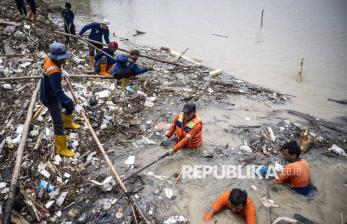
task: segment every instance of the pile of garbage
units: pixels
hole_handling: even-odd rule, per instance
[[[173,111],[177,111],[179,104],[191,100],[202,106],[216,100],[220,100],[231,94],[243,95],[259,101],[267,100],[274,103],[283,103],[288,97],[274,91],[257,86],[204,66],[197,66],[181,60],[182,67],[155,62],[142,58],[138,61],[145,66],[154,67],[154,71],[131,81],[131,85],[125,88],[118,87],[112,80],[87,79],[74,80],[73,87],[93,127],[108,153],[112,153],[114,147],[131,147],[138,151],[141,145],[157,144],[161,135],[155,128],[157,121],[170,122],[173,116]],[[30,222],[65,220],[65,224],[70,222],[84,223],[95,220],[99,223],[131,223],[133,218],[131,208],[124,193],[116,185],[115,180],[108,175],[96,172],[105,164],[87,128],[80,117],[76,117],[76,122],[83,125],[80,131],[67,131],[70,149],[77,151],[76,157],[68,159],[54,154],[52,121],[46,109],[38,101],[35,106],[33,119],[21,169],[19,199],[15,207],[19,214]],[[3,46],[0,50],[0,77],[41,76],[42,62],[48,45],[54,41],[64,42],[66,37],[53,33],[59,27],[48,19],[52,9],[40,1],[39,6],[40,15],[36,24],[31,23],[23,18],[17,18],[17,12],[13,1],[5,0],[0,2],[0,13],[7,18],[1,18],[0,40]],[[38,80],[29,81],[1,82],[0,89],[1,104],[0,116],[0,201],[5,202],[8,195],[10,179],[16,151],[23,131],[23,126],[30,97]],[[301,134],[301,129],[290,123],[284,122],[277,127],[267,128],[253,139],[249,140],[251,148],[256,149],[265,154],[273,152],[284,140],[279,133],[285,134],[287,139],[289,133],[293,138]],[[138,199],[142,208],[153,222],[168,223],[185,223],[189,220],[184,216],[158,217],[156,206],[160,205],[140,196],[139,192],[145,183],[141,176],[130,180],[130,190]],[[74,56],[72,61],[65,68],[71,75],[88,75],[90,70],[85,62],[87,46],[76,42],[71,49]],[[142,54],[173,62],[177,60],[165,50],[129,44],[128,48],[138,48]],[[170,200],[173,196],[171,188],[164,188],[165,198]],[[159,177],[152,173],[146,175],[152,178],[170,181],[167,177]],[[120,171],[127,170],[126,166],[133,164],[131,158]],[[64,90],[69,89],[63,82]],[[153,192],[156,196],[162,192]]]

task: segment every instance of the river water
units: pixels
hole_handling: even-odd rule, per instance
[[[331,118],[347,114],[347,107],[327,100],[328,98],[339,99],[347,99],[347,0],[341,0],[217,0],[177,0],[173,1],[165,0],[79,0],[72,2],[77,10],[77,18],[83,14],[85,21],[97,21],[106,17],[111,23],[111,30],[118,37],[128,37],[132,42],[156,47],[167,46],[179,52],[189,48],[186,56],[200,60],[205,64],[215,68],[220,68],[233,75],[251,82],[289,94],[297,96],[286,106],[326,118]],[[303,76],[303,83],[295,82],[297,76],[299,64],[302,57],[304,57]],[[133,38],[136,29],[147,33]],[[260,29],[261,10],[264,9],[263,27]],[[217,34],[225,37],[217,36],[210,34]]]

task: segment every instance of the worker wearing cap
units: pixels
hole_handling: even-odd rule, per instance
[[[108,48],[106,48],[102,49],[102,51],[97,53],[94,58],[95,63],[94,65],[95,73],[104,76],[111,76],[111,71],[112,67],[116,62],[115,58],[114,60],[115,52],[118,47],[118,43],[116,42],[111,42],[108,44]]]
[[[175,132],[176,134],[176,145],[169,151],[171,155],[179,150],[184,147],[189,148],[194,148],[198,147],[202,145],[202,122],[200,118],[196,113],[196,106],[193,102],[189,102],[184,105],[182,112],[175,116],[173,123],[166,133],[165,138],[160,144],[164,144]]]
[[[103,43],[102,39],[103,37],[105,41],[108,45],[110,43],[109,38],[109,30],[108,25],[110,24],[108,20],[104,19],[101,23],[91,23],[84,26],[79,33],[81,37],[86,31],[90,29],[91,30],[88,38],[95,41]],[[94,59],[95,49],[93,46],[89,45],[89,63],[92,68],[94,64]],[[91,43],[94,45],[98,48],[101,49],[103,45],[99,44]]]
[[[153,68],[149,67],[143,67],[136,64],[136,62],[138,59],[140,54],[138,50],[131,50],[129,54],[130,55],[119,55],[116,59],[116,63],[114,67],[112,69],[112,74],[115,79],[123,86],[124,86],[128,85],[129,79],[130,78],[140,74],[146,73],[145,72],[153,70]]]
[[[75,129],[79,129],[80,125],[73,123],[73,110],[79,113],[84,109],[79,105],[74,105],[73,101],[64,93],[61,85],[62,75],[67,73],[61,69],[67,59],[71,58],[71,54],[66,49],[65,45],[61,43],[56,42],[49,45],[49,51],[48,56],[44,59],[43,70],[43,75],[41,79],[40,94],[40,99],[47,108],[52,118],[54,129],[54,137],[57,154],[68,157],[72,157],[76,154],[67,148],[67,137],[64,133],[63,128]],[[62,108],[66,111],[62,114]]]

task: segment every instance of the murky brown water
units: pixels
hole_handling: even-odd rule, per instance
[[[326,100],[330,98],[337,99],[347,99],[347,0],[294,0],[263,0],[259,1],[249,0],[222,0],[218,1],[208,0],[201,1],[195,0],[178,0],[174,1],[162,0],[117,0],[78,0],[72,2],[78,10],[78,16],[85,15],[84,19],[91,21],[106,18],[111,22],[111,30],[119,37],[126,37],[137,43],[158,47],[167,46],[179,51],[189,48],[187,56],[200,59],[206,64],[216,68],[221,68],[233,75],[261,85],[286,93],[298,96],[287,106],[325,118],[331,118],[347,114],[347,107]],[[299,84],[295,81],[297,75],[299,62],[304,57],[303,83]],[[135,29],[146,31],[145,35],[134,37]],[[261,9],[264,9],[264,25],[260,31]],[[227,36],[227,38],[211,35],[216,34]]]

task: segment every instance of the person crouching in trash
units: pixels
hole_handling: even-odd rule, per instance
[[[61,69],[66,60],[71,58],[71,54],[66,49],[65,45],[61,43],[56,42],[49,45],[49,51],[48,56],[44,59],[43,70],[43,75],[41,79],[40,92],[40,100],[48,109],[53,121],[54,131],[55,136],[54,137],[56,153],[62,156],[68,157],[72,157],[76,154],[67,148],[67,137],[64,133],[63,128],[74,129],[79,129],[80,125],[73,123],[73,112],[75,110],[79,114],[83,109],[79,104],[74,105],[73,101],[64,93],[61,83],[63,75],[68,74]],[[61,109],[64,108],[65,112],[63,114]]]
[[[148,71],[152,71],[154,69],[150,67],[143,67],[136,64],[137,59],[138,61],[139,55],[140,55],[138,50],[133,50],[131,51],[130,51],[129,55],[119,55],[116,59],[116,63],[115,65],[112,69],[112,75],[116,80],[116,84],[120,84],[123,88],[129,84],[129,78],[133,77],[137,75],[142,74]]]
[[[166,133],[165,138],[161,141],[160,145],[165,145],[169,140],[174,133],[176,133],[176,143],[173,148],[169,150],[170,155],[172,155],[176,152],[184,147],[189,148],[196,148],[202,146],[202,121],[200,117],[196,113],[196,106],[193,102],[189,102],[184,105],[182,112],[181,112],[175,116],[173,123]]]
[[[116,42],[111,42],[108,44],[108,48],[105,48],[100,51],[95,55],[94,59],[95,65],[94,63],[95,74],[99,74],[103,76],[111,76],[111,71],[112,67],[116,62],[117,61],[113,58],[115,54],[115,52],[118,48],[118,43]]]

